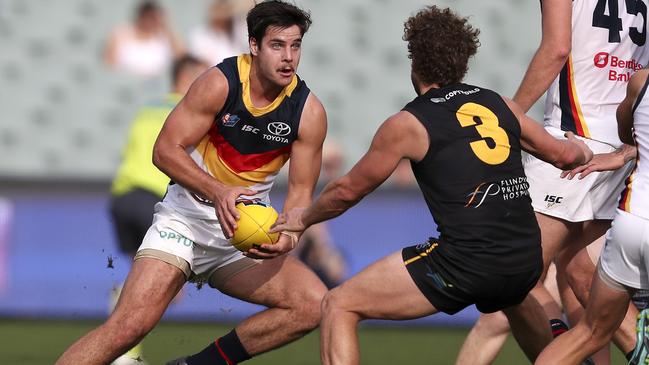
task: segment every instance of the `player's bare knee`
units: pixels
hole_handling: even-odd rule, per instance
[[[575,294],[580,300],[587,300],[588,294],[590,291],[592,280],[593,271],[587,271],[587,268],[584,268],[572,262],[567,265],[565,273],[568,284]]]
[[[321,319],[321,303],[326,293],[326,288],[323,284],[321,288],[317,287],[311,287],[299,293],[301,294],[288,302],[289,307],[295,314],[295,316],[299,318],[300,325],[304,327],[304,329],[309,331],[317,327]]]
[[[506,316],[501,312],[496,312],[485,315],[480,316],[479,320],[475,323],[474,327],[477,331],[486,332],[490,332],[493,336],[497,333],[507,332],[509,329],[509,324]]]
[[[322,314],[323,318],[330,317],[338,315],[342,312],[350,312],[351,308],[346,307],[346,299],[349,297],[344,293],[344,289],[340,286],[329,291],[324,297],[322,301]]]
[[[579,335],[574,337],[582,339],[586,343],[590,345],[595,349],[600,348],[611,341],[614,331],[608,331],[601,327],[596,325],[587,323],[581,320],[572,330],[577,332]]]
[[[319,300],[318,302],[313,302],[310,304],[306,303],[301,305],[297,308],[297,316],[299,316],[299,320],[302,325],[304,329],[309,331],[317,327],[320,322],[321,318],[321,308]]]

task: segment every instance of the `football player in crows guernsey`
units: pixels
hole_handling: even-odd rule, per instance
[[[355,331],[358,321],[371,318],[399,320],[416,318],[442,312],[453,314],[472,304],[484,312],[503,310],[512,322],[517,339],[530,359],[534,359],[543,348],[535,339],[545,336],[549,343],[551,336],[540,306],[528,293],[536,283],[543,268],[540,235],[528,193],[528,186],[521,162],[521,150],[525,150],[562,169],[574,167],[590,161],[593,153],[569,132],[565,140],[556,139],[523,113],[517,105],[488,89],[461,83],[468,66],[468,60],[477,51],[479,31],[449,10],[432,6],[424,9],[406,21],[404,38],[408,43],[412,80],[418,96],[380,126],[367,153],[346,175],[329,184],[310,207],[292,209],[278,219],[275,230],[300,232],[312,224],[340,215],[381,184],[404,158],[410,160],[413,171],[438,228],[439,236],[394,253],[378,261],[327,294],[324,300],[321,327],[321,357],[325,364],[359,364],[358,340]]]
[[[302,38],[311,24],[310,15],[293,5],[279,1],[268,1],[257,4],[247,15],[250,53],[225,60],[199,77],[165,123],[154,148],[154,163],[173,180],[162,203],[157,204],[152,224],[139,249],[115,310],[105,323],[76,342],[59,359],[58,364],[107,364],[143,338],[157,323],[176,294],[187,281],[204,282],[230,296],[269,308],[247,319],[195,355],[172,361],[173,364],[234,364],[297,339],[315,328],[320,320],[320,303],[327,289],[316,275],[294,257],[283,254],[294,248],[299,237],[294,233],[282,234],[276,245],[244,254],[228,243],[237,223],[236,199],[268,201],[268,193],[281,167],[290,159],[288,191],[284,209],[309,205],[320,168],[322,144],[326,133],[326,117],[323,105],[295,73],[300,59]]]

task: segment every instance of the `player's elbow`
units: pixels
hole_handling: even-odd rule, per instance
[[[544,48],[543,52],[546,58],[555,62],[555,63],[563,65],[568,59],[570,55],[571,51],[571,41],[565,42],[544,42],[543,47]]]
[[[569,56],[571,52],[571,45],[569,42],[568,44],[559,45],[559,46],[554,48],[553,54],[553,58],[562,64],[563,64],[567,61]]]
[[[625,144],[633,146],[635,145],[635,141],[633,137],[633,134],[631,129],[627,129],[620,126],[618,126],[618,134],[620,141],[621,141]]]
[[[154,145],[152,157],[152,161],[155,166],[162,171],[164,171],[165,162],[168,160],[168,151],[165,147],[163,143],[158,140]]]
[[[633,146],[635,145],[635,141],[631,133],[627,133],[623,134],[619,134],[619,137],[621,141],[625,144],[627,144]]]

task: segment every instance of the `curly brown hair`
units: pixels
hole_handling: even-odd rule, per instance
[[[429,6],[420,11],[415,15],[406,20],[404,24],[404,34],[403,39],[408,42],[409,57],[412,62],[412,69],[420,82],[427,84],[435,83],[442,86],[460,82],[468,70],[468,61],[476,52],[480,44],[478,37],[480,31],[469,24],[467,18],[462,18],[447,8],[441,9],[435,6]]]

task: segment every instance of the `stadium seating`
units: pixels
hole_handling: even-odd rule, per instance
[[[163,94],[167,90],[168,79],[140,80],[106,70],[101,63],[101,54],[106,37],[113,26],[131,17],[133,0],[3,0],[0,4],[0,148],[0,178],[37,180],[66,179],[108,181],[113,175],[129,124],[139,105]],[[348,155],[347,164],[353,162],[365,151],[378,124],[414,96],[409,79],[409,62],[402,39],[403,21],[421,5],[421,1],[407,0],[303,0],[296,3],[312,11],[314,24],[305,41],[300,73],[327,108],[331,135],[341,141]],[[437,3],[450,4],[461,14],[471,16],[472,23],[482,29],[482,45],[466,81],[487,86],[508,95],[512,95],[538,42],[540,27],[538,3],[507,0],[484,2],[465,0],[445,0]],[[185,40],[192,26],[202,22],[208,0],[176,1],[162,1],[174,26]]]

